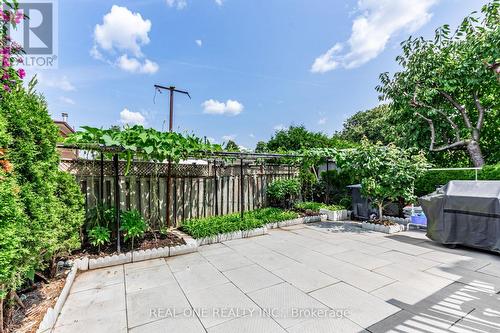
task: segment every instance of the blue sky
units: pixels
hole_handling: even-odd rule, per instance
[[[305,0],[145,0],[141,1],[59,0],[59,66],[57,70],[39,71],[40,80],[39,91],[46,95],[53,118],[60,118],[60,112],[68,112],[70,123],[76,127],[87,125],[100,127],[137,122],[159,129],[166,128],[168,100],[166,94],[156,95],[155,104],[153,84],[174,85],[191,93],[192,99],[178,94],[175,99],[175,128],[211,138],[218,142],[232,138],[243,147],[254,148],[256,141],[269,139],[275,129],[292,124],[303,124],[309,129],[330,134],[342,128],[343,121],[355,112],[376,106],[378,102],[375,90],[380,72],[397,70],[394,58],[399,52],[399,42],[412,34],[431,36],[435,28],[444,23],[457,24],[467,13],[479,8],[484,1],[470,0],[369,0],[347,1]]]

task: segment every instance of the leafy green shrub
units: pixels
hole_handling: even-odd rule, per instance
[[[345,208],[344,206],[340,205],[330,205],[322,203],[314,202],[301,202],[295,204],[294,208],[299,211],[311,211],[315,213],[319,213],[320,209],[326,209],[334,211],[340,210],[344,210]]]
[[[276,208],[265,208],[252,211],[245,212],[243,220],[238,212],[237,213],[221,216],[215,216],[189,220],[184,223],[181,229],[195,238],[201,238],[213,236],[218,234],[227,233],[243,230],[248,230],[260,227],[268,223],[282,221],[296,218],[298,215],[296,212],[286,211]]]
[[[6,283],[7,286],[14,285],[28,277],[32,277],[35,271],[43,270],[50,264],[54,273],[55,263],[57,257],[79,247],[79,230],[83,222],[82,200],[80,190],[71,177],[58,171],[59,155],[56,149],[56,144],[59,137],[59,130],[50,117],[44,98],[36,93],[33,81],[27,89],[19,87],[3,95],[0,101],[0,117],[3,123],[2,138],[9,137],[8,143],[1,143],[6,150],[5,158],[13,165],[12,177],[17,196],[15,200],[11,199],[2,209],[13,211],[23,210],[20,214],[29,222],[24,225],[21,217],[15,219],[19,225],[19,235],[23,235],[23,227],[28,229],[27,235],[23,237],[24,241],[16,244],[16,267],[12,283]],[[1,215],[2,224],[0,234],[9,234],[11,225],[4,224],[5,216]],[[2,246],[0,250],[0,257],[9,256]],[[14,252],[14,242],[9,245]],[[14,207],[18,201],[18,209]]]
[[[19,187],[16,182],[14,177],[8,175],[0,168],[0,299],[3,299],[8,291],[18,288],[32,269],[33,263],[30,259],[30,248],[29,243],[35,240],[29,230],[29,222],[24,210],[19,194]]]
[[[309,210],[310,211],[315,212],[319,212],[320,209],[323,208],[324,204],[323,203],[315,202],[299,202],[294,205],[294,209],[304,212]]]
[[[245,217],[249,217],[254,218],[261,221],[265,224],[273,222],[279,222],[294,219],[298,217],[298,215],[296,212],[284,210],[277,208],[270,207],[268,208],[264,208],[251,211],[245,213]]]
[[[267,188],[266,193],[271,206],[275,207],[286,208],[291,208],[293,204],[297,199],[300,193],[300,183],[298,179],[281,179],[273,181]]]
[[[147,224],[138,210],[132,210],[130,211],[126,211],[121,213],[120,219],[121,225],[120,230],[124,231],[124,240],[127,241],[131,238],[132,244],[132,249],[134,246],[134,238],[143,236],[147,229]]]
[[[479,171],[479,173],[478,178],[482,180],[500,180],[500,163],[493,165],[489,165],[483,166],[482,170]]]
[[[100,247],[110,242],[110,234],[111,234],[110,230],[106,227],[98,226],[96,226],[89,230],[88,235],[91,244],[98,247],[98,252],[100,252]]]
[[[97,205],[88,210],[85,217],[85,227],[87,230],[91,229],[95,226],[104,226],[110,228],[115,225],[115,207],[110,207],[106,205],[98,204]]]
[[[437,187],[445,185],[452,180],[475,180],[475,170],[459,170],[437,171],[428,170],[415,181],[415,194],[418,196],[422,196],[431,193],[436,190]],[[478,180],[500,180],[500,164],[485,166],[478,173]]]

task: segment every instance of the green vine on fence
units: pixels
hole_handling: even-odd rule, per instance
[[[149,160],[158,162],[162,162],[166,160],[176,163],[184,159],[200,157],[209,153],[222,150],[221,146],[207,142],[193,135],[173,132],[161,132],[151,128],[145,128],[139,125],[128,127],[122,129],[114,127],[110,129],[102,129],[86,126],[81,127],[84,129],[71,135],[63,142],[66,144],[74,144],[83,148],[87,147],[91,148],[99,145],[105,148],[115,148],[120,157],[127,160],[127,171],[130,163],[134,157],[144,160]]]

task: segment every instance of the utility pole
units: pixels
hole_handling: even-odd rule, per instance
[[[169,132],[173,132],[173,118],[174,94],[175,92],[185,94],[191,99],[189,92],[176,89],[175,86],[170,86],[168,87],[155,84],[154,86],[157,91],[161,93],[162,90],[166,90],[170,92],[170,97],[169,106],[170,104],[169,113]],[[171,178],[171,162],[170,158],[168,162],[167,173],[167,179],[166,202],[166,221],[167,227],[171,227],[170,214],[170,200]]]

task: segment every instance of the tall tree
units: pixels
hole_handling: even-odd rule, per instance
[[[278,130],[271,139],[267,142],[267,149],[270,151],[298,151],[304,148],[324,148],[332,146],[332,142],[324,133],[308,131],[303,124],[299,126],[290,126],[288,129]]]
[[[496,125],[500,116],[498,96],[500,92],[500,25],[499,0],[494,0],[482,8],[482,20],[474,13],[464,19],[458,28],[452,33],[448,25],[444,25],[436,30],[434,39],[428,40],[421,37],[411,37],[402,44],[403,54],[395,58],[403,70],[390,77],[388,73],[380,74],[381,84],[376,88],[381,94],[381,98],[390,101],[391,107],[410,119],[412,114],[429,126],[425,130],[430,136],[429,150],[435,152],[457,149],[466,150],[473,164],[480,167],[485,163],[481,147],[483,145],[482,132],[486,122],[493,122],[494,131],[498,132]],[[413,129],[416,133],[423,130],[419,126]],[[499,148],[497,139],[492,145]]]
[[[228,140],[224,148],[227,151],[234,152],[238,152],[240,151],[240,147],[232,140]]]

